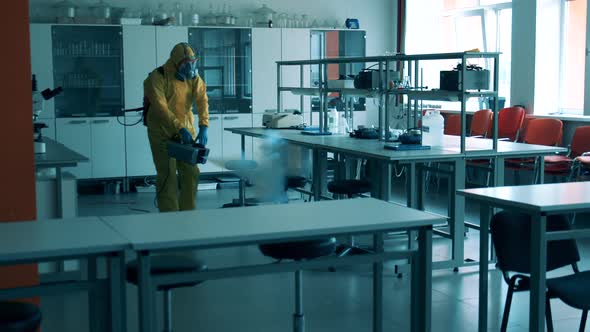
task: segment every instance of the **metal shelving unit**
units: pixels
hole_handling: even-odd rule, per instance
[[[467,153],[465,144],[466,122],[466,103],[469,98],[478,97],[488,97],[494,99],[492,111],[494,112],[492,149],[497,152],[497,126],[499,58],[500,53],[484,52],[460,52],[456,53],[424,54],[412,55],[401,54],[386,56],[358,57],[345,57],[314,60],[288,61],[277,61],[277,82],[281,82],[281,66],[298,66],[302,74],[306,66],[319,66],[319,83],[317,87],[306,87],[302,80],[299,87],[288,87],[278,86],[277,109],[282,111],[282,93],[287,92],[302,96],[306,95],[319,96],[321,109],[319,130],[324,133],[327,129],[327,101],[329,93],[337,92],[345,96],[359,96],[382,99],[379,105],[379,125],[381,140],[390,141],[389,125],[390,115],[389,96],[407,97],[409,106],[414,109],[411,116],[408,112],[407,119],[408,128],[417,127],[418,120],[421,116],[417,101],[456,101],[461,103],[462,131],[460,149],[461,153]],[[491,89],[483,91],[475,90],[467,90],[463,84],[460,90],[454,91],[421,88],[421,64],[427,61],[457,60],[460,65],[459,77],[466,77],[468,59],[485,59],[490,70],[490,85]],[[328,88],[328,64],[353,64],[355,63],[372,63],[371,67],[376,67],[380,78],[380,86],[370,90]],[[411,86],[402,88],[390,87],[393,72],[399,73],[399,77],[407,77]],[[384,97],[386,102],[382,102]]]

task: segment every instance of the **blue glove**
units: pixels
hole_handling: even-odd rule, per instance
[[[208,141],[208,127],[206,126],[199,126],[199,132],[196,139],[197,141],[197,143],[201,144],[204,146],[206,146]]]
[[[181,139],[181,143],[184,144],[189,144],[193,142],[193,138],[191,134],[188,129],[184,128],[182,128],[179,132],[180,137]]]

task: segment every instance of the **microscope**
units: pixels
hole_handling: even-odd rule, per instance
[[[46,89],[41,92],[38,91],[37,86],[37,82],[36,77],[34,74],[32,77],[32,98],[33,126],[34,132],[33,136],[34,144],[34,149],[35,153],[46,153],[46,146],[43,140],[41,129],[48,128],[46,124],[42,122],[38,122],[39,115],[43,112],[44,108],[44,101],[49,100],[63,92],[63,89],[60,87],[52,90],[50,89]]]

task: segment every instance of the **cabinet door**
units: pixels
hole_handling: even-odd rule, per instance
[[[281,29],[282,37],[282,61],[295,60],[303,60],[310,59],[311,50],[310,41],[310,29]],[[297,87],[301,86],[300,82],[301,78],[299,66],[283,66],[281,69],[281,86],[288,87]],[[283,109],[295,109],[300,110],[305,113],[309,112],[310,106],[310,98],[307,96],[303,97],[303,110],[301,106],[300,97],[288,92],[282,93],[283,101]],[[310,66],[304,66],[303,77],[303,87],[310,87]]]
[[[91,156],[91,145],[90,122],[88,118],[81,118],[71,119],[61,118],[56,120],[56,135],[57,141],[63,144],[67,147],[90,159],[88,162],[79,163],[77,167],[73,168],[65,168],[64,170],[68,171],[75,175],[79,179],[86,179],[91,178],[91,167],[93,160]]]
[[[262,152],[262,147],[263,139],[257,138],[252,138],[252,155],[253,155],[252,159],[260,163],[264,158],[264,156]],[[263,114],[253,114],[252,119],[253,123],[253,127],[260,127],[262,126],[262,122]]]
[[[94,118],[90,120],[91,124],[92,178],[102,178],[121,177],[125,176],[125,127],[119,123],[116,118],[110,117],[103,117],[99,118]]]
[[[147,176],[151,176],[156,174],[156,172],[148,139],[146,127],[140,122],[139,124],[132,126],[125,127],[126,159],[126,177]],[[141,115],[136,115],[134,116],[126,116],[125,118],[126,124],[133,124],[142,120]]]
[[[143,82],[147,77],[150,72],[156,68],[156,51],[155,26],[127,26],[123,25],[123,52],[124,84],[124,101],[126,109],[137,108],[142,106],[143,96]]]
[[[252,114],[233,114],[231,115],[223,115],[223,158],[224,162],[231,160],[241,159],[241,136],[224,130],[227,128],[248,127],[252,127]],[[252,159],[252,138],[246,136],[245,145],[245,159]]]
[[[30,31],[31,63],[32,74],[36,75],[38,91],[42,91],[47,88],[55,89],[53,78],[52,44],[51,24],[30,24]],[[44,109],[38,118],[42,119],[53,118],[55,117],[54,108],[54,102],[53,98],[47,101],[44,101]]]
[[[252,28],[252,65],[253,95],[252,97],[253,113],[263,113],[265,110],[277,108],[277,67],[276,62],[281,60],[281,29]]]
[[[223,147],[222,138],[223,140],[222,129],[222,124],[221,115],[213,114],[209,118],[208,141],[207,148],[209,148],[210,152],[207,163],[203,165],[199,165],[199,168],[202,173],[221,172],[223,169],[223,155],[222,151]]]
[[[187,27],[167,26],[157,26],[156,29],[156,65],[159,66],[163,65],[170,58],[170,53],[175,45],[181,42],[188,42],[188,31]]]

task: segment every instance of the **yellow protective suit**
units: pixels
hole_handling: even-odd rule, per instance
[[[182,162],[178,162],[167,155],[167,141],[176,137],[182,128],[187,128],[194,138],[196,134],[192,110],[193,100],[197,108],[199,120],[198,126],[209,126],[208,100],[205,82],[197,75],[196,79],[181,81],[174,77],[178,66],[187,56],[195,56],[193,50],[185,43],[175,45],[170,57],[161,70],[153,70],[144,82],[144,95],[150,103],[149,111],[147,117],[148,136],[157,173],[156,186],[158,207],[160,212],[196,209],[196,194],[200,172],[198,167]],[[178,190],[177,170],[180,178],[180,196]]]

